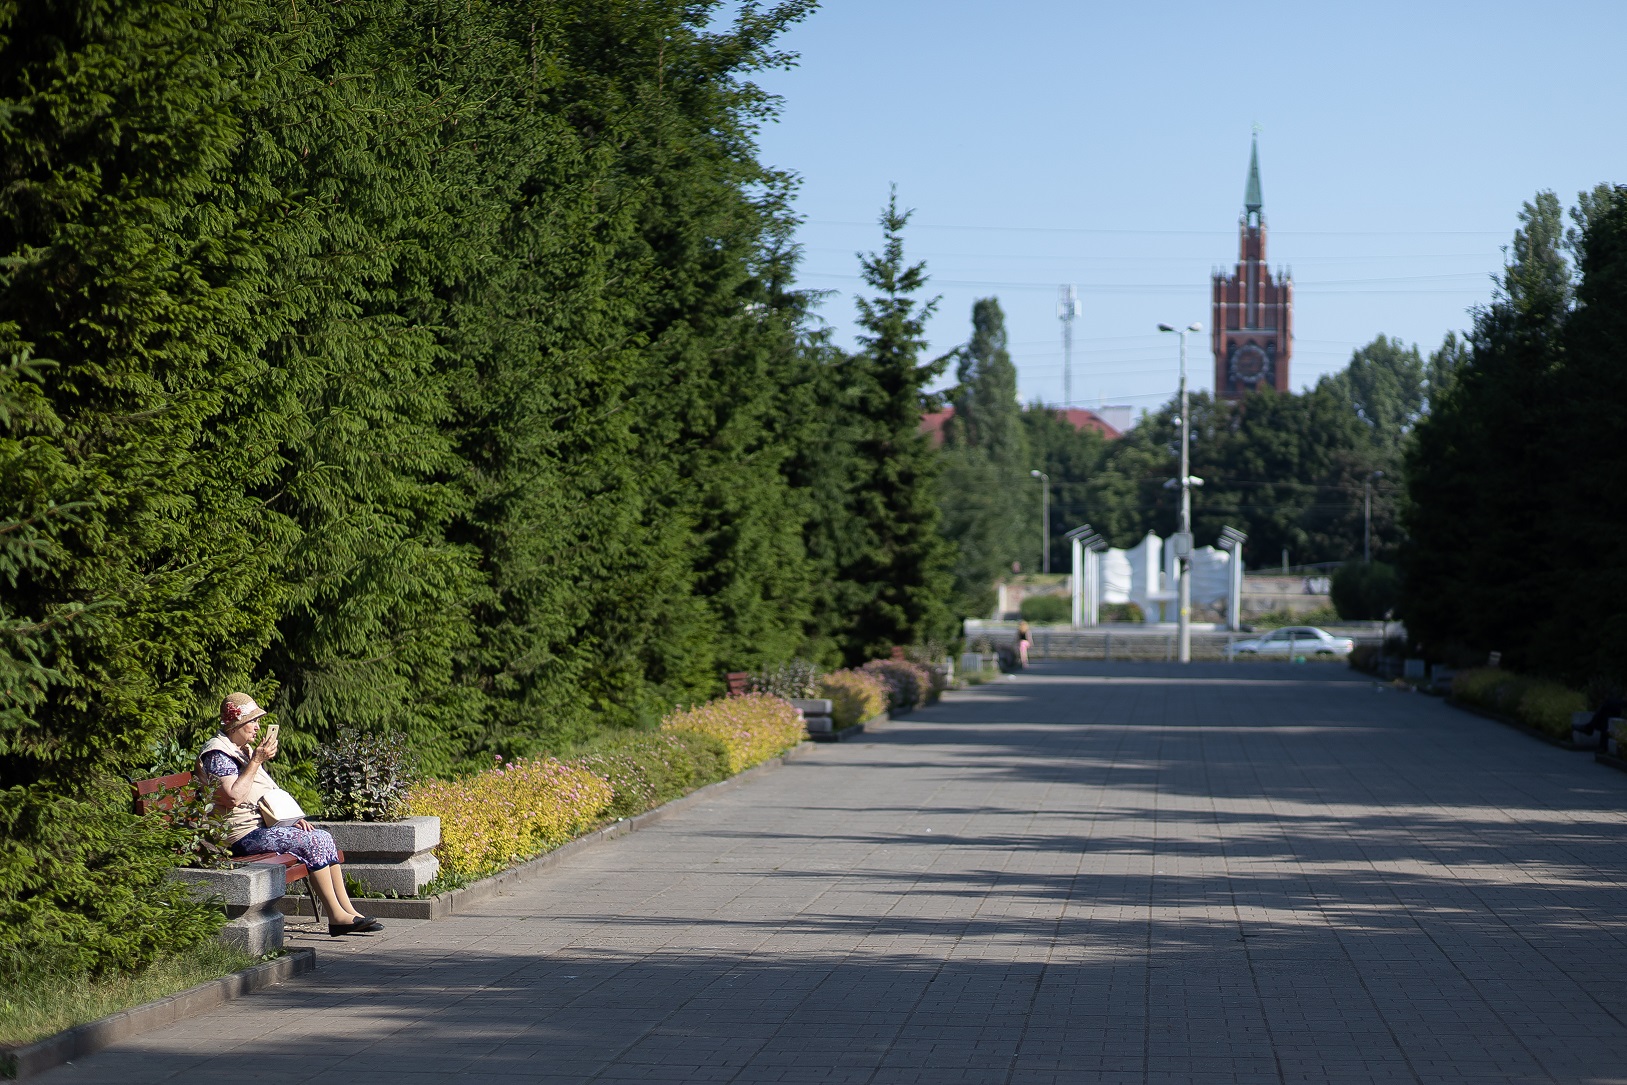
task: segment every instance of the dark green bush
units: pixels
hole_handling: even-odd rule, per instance
[[[1380,620],[1393,613],[1398,603],[1400,590],[1400,572],[1392,565],[1377,561],[1369,563],[1348,563],[1340,567],[1333,576],[1330,592],[1332,602],[1340,618],[1347,620]]]
[[[317,753],[317,784],[323,800],[326,816],[341,820],[366,821],[388,821],[401,816],[407,793],[419,777],[417,762],[404,733],[375,734],[345,728],[336,739],[320,747]]]
[[[1067,596],[1052,595],[1026,596],[1019,605],[1022,618],[1031,622],[1067,622],[1071,620],[1071,601]]]
[[[128,784],[109,780],[81,798],[64,797],[38,785],[0,791],[0,986],[22,977],[48,973],[97,975],[141,968],[178,946],[188,946],[214,934],[225,920],[219,907],[192,899],[186,888],[166,878],[188,841],[187,831],[158,816],[139,817],[130,812]]]
[[[1106,622],[1145,622],[1145,615],[1138,603],[1102,604],[1099,613],[1100,620]]]

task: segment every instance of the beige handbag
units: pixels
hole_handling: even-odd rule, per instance
[[[305,813],[295,798],[285,790],[278,788],[273,788],[261,796],[257,804],[262,823],[266,827],[278,827],[293,824],[305,818]]]

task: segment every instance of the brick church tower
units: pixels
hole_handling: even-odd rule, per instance
[[[1245,195],[1245,210],[1240,222],[1240,255],[1234,273],[1215,272],[1212,282],[1212,332],[1216,397],[1234,399],[1266,385],[1285,392],[1290,388],[1289,369],[1292,347],[1292,279],[1281,271],[1274,277],[1266,264],[1266,234],[1256,140],[1253,146]]]

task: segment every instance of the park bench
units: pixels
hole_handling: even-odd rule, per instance
[[[749,692],[752,676],[750,672],[726,672],[725,677],[728,696],[735,697],[744,695]]]
[[[172,808],[176,798],[192,786],[193,775],[190,771],[134,782],[135,813],[139,815],[166,811]],[[267,852],[235,857],[234,862],[275,864],[283,868],[285,886],[290,888],[302,881],[306,881],[306,890],[312,901],[313,913],[321,919],[320,900],[311,888],[308,880],[309,870],[296,856],[290,854]],[[339,859],[342,863],[345,857],[341,850]]]

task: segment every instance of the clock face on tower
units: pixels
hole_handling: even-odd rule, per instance
[[[1228,358],[1228,377],[1232,383],[1253,389],[1263,381],[1269,383],[1272,375],[1274,351],[1264,349],[1252,342],[1232,344]]]

